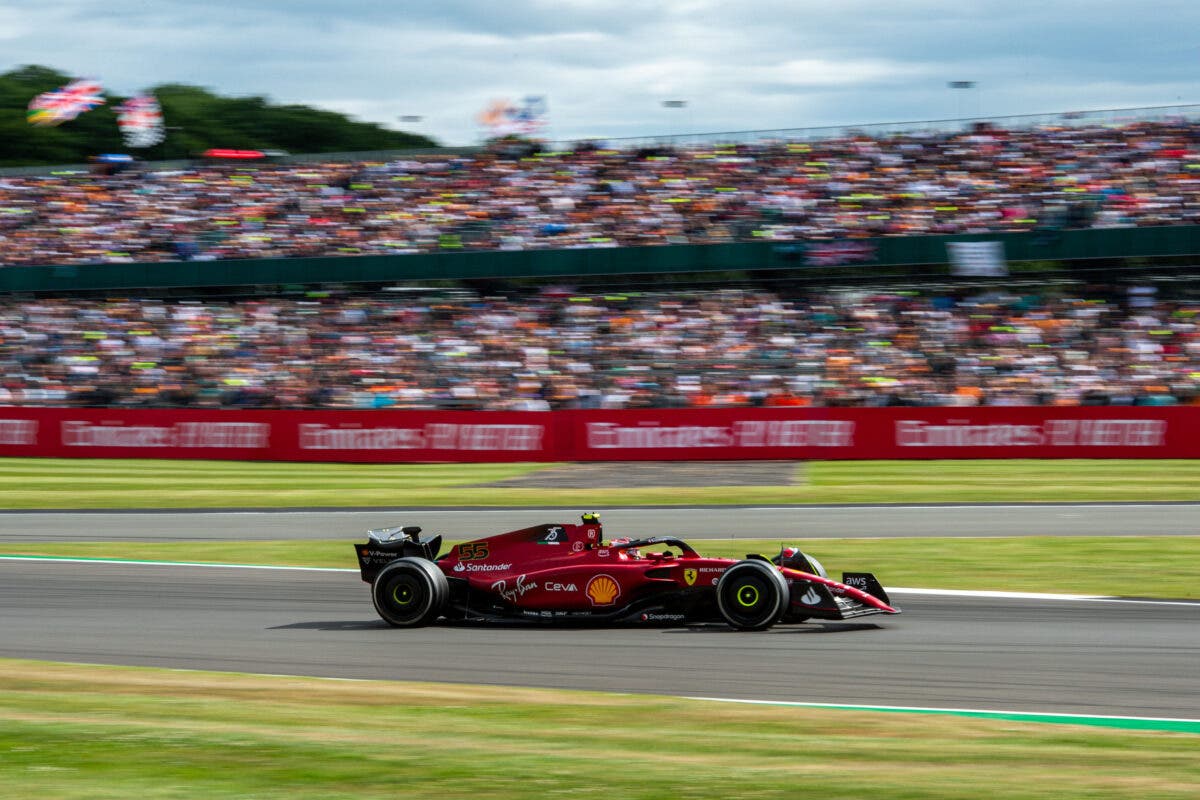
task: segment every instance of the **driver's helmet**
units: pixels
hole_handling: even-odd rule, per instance
[[[595,531],[588,531],[588,541],[584,543],[586,548],[592,549],[600,546],[603,539],[603,533],[600,520],[600,515],[594,511],[581,514],[581,521],[584,526],[595,526]]]
[[[629,537],[620,537],[613,539],[609,544],[614,547],[627,544],[633,540]],[[641,558],[640,551],[636,548],[625,548],[623,552],[627,554],[629,558],[637,559]]]

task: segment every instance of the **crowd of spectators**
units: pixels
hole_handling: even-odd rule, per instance
[[[969,131],[847,136],[825,140],[619,151],[581,145],[567,152],[511,154],[485,151],[467,155],[418,157],[384,163],[326,163],[247,166],[207,165],[169,171],[129,170],[116,173],[0,177],[0,266],[441,252],[459,249],[583,248],[691,243],[1019,231],[1041,228],[1171,225],[1200,223],[1200,125],[1177,120],[1004,131],[983,126]]]
[[[53,299],[0,301],[0,405],[141,407],[507,409],[769,406],[1200,404],[1200,301],[1160,302],[1151,291],[1104,299],[987,294],[969,298],[868,294],[787,298],[757,291],[728,291],[582,297],[553,293],[523,298],[452,296],[418,299],[386,294],[297,299],[265,298],[249,300]]]

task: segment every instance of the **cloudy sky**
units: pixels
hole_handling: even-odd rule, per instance
[[[202,85],[224,95],[262,95],[277,103],[304,103],[397,128],[416,130],[447,144],[472,144],[482,136],[476,117],[491,101],[540,95],[548,99],[549,138],[644,136],[690,132],[785,128],[1200,103],[1200,3],[1195,0],[1005,0],[867,2],[863,0],[674,0],[658,3],[620,0],[153,0],[0,0],[0,72],[30,63],[100,80],[120,95],[166,81]],[[948,81],[974,81],[972,89],[949,89]],[[684,108],[663,107],[663,100],[684,100]],[[416,124],[399,121],[404,114],[422,117]]]

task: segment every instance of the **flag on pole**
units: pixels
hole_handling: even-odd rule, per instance
[[[117,115],[117,122],[126,145],[131,148],[141,148],[150,147],[159,143],[166,137],[160,105],[153,95],[146,94],[129,98],[113,109]]]
[[[515,135],[532,136],[536,134],[547,125],[547,105],[545,97],[529,95],[523,98],[519,106],[507,100],[495,100],[476,118],[492,138]]]
[[[40,126],[55,126],[74,119],[83,113],[105,103],[102,86],[99,81],[87,79],[77,79],[58,89],[37,95],[29,103],[27,117],[28,123]]]

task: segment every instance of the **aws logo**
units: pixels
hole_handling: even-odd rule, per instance
[[[606,574],[600,574],[592,578],[586,586],[585,593],[593,605],[598,606],[612,605],[620,595],[620,586],[614,578]]]

